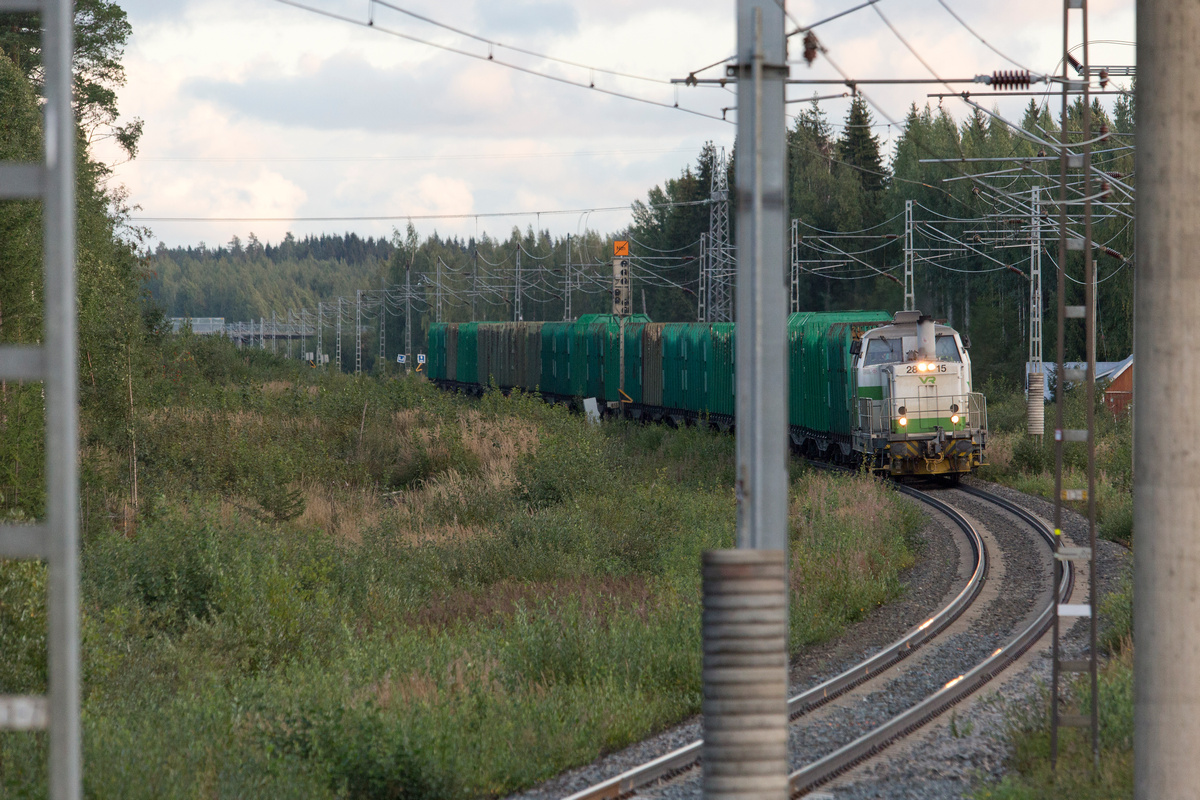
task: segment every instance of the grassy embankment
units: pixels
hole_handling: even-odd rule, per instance
[[[1090,736],[1079,729],[1063,729],[1060,734],[1060,754],[1056,773],[1051,771],[1049,760],[1048,695],[1043,693],[1042,701],[1017,713],[1012,719],[1010,736],[1013,744],[1012,771],[999,786],[988,786],[974,795],[981,800],[1055,800],[1062,797],[1099,799],[1132,797],[1133,759],[1133,669],[1132,590],[1127,582],[1120,591],[1101,599],[1102,650],[1109,656],[1100,676],[1101,769],[1098,780],[1093,781]],[[1054,489],[1054,405],[1046,406],[1047,435],[1039,442],[1025,434],[1025,399],[1022,392],[994,388],[988,393],[990,422],[993,432],[989,445],[991,465],[980,476],[1053,501]],[[1132,415],[1117,419],[1101,404],[1096,405],[1097,509],[1100,536],[1133,547],[1132,476]],[[1067,444],[1064,448],[1064,488],[1086,488],[1086,446]],[[1067,428],[1085,428],[1086,406],[1082,388],[1066,395],[1065,424]],[[1071,687],[1087,708],[1090,688],[1085,675]],[[1071,503],[1075,509],[1086,515],[1086,503]]]
[[[526,396],[463,399],[439,392],[421,380],[329,376],[212,341],[177,342],[154,409],[135,419],[139,492],[136,513],[128,484],[131,462],[85,430],[82,566],[85,784],[88,797],[455,798],[502,795],[635,740],[700,709],[698,559],[705,548],[731,546],[734,523],[733,437],[705,432],[607,423],[599,427]],[[793,649],[828,638],[899,592],[898,573],[913,561],[909,541],[919,515],[876,482],[798,471],[792,480]],[[43,569],[28,564],[0,561],[0,693],[45,690]],[[45,735],[0,735],[0,795],[44,797]]]

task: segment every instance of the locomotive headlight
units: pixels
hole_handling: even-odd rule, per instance
[[[903,416],[899,418],[898,422],[901,427],[906,426],[908,421],[907,418]]]
[[[956,425],[959,423],[960,419],[959,415],[954,413],[951,417],[951,422]]]
[[[917,364],[917,368],[919,372],[924,372],[927,370],[927,366],[924,362]]]

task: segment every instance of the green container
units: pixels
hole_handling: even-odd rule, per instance
[[[426,369],[429,378],[433,380],[446,380],[446,323],[432,323],[428,335],[428,353]]]
[[[645,324],[642,333],[642,403],[648,406],[657,407],[663,406],[663,330],[666,326],[660,323]]]
[[[864,332],[892,320],[887,312],[849,311],[845,312],[809,312],[794,314],[788,320],[789,424],[817,433],[847,438],[852,430],[854,418],[850,343]]]
[[[458,324],[458,347],[456,380],[462,383],[473,384],[477,383],[478,323],[471,322]]]
[[[544,393],[559,395],[569,395],[568,377],[570,369],[570,350],[571,332],[574,322],[547,322],[542,325],[541,332],[542,363],[541,388]]]
[[[689,361],[688,340],[691,323],[667,323],[662,329],[662,358],[663,380],[662,405],[667,408],[688,410],[687,394]]]
[[[706,382],[707,404],[706,410],[710,413],[733,416],[735,412],[735,388],[736,382],[735,359],[736,346],[735,327],[734,323],[713,323],[708,326],[709,345],[706,354]]]

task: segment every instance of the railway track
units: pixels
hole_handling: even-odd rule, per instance
[[[850,741],[789,773],[791,795],[799,797],[847,771],[930,722],[995,678],[1032,646],[1051,627],[1053,603],[1049,603],[1005,643],[927,696]],[[793,696],[788,702],[789,717],[793,722],[804,719],[865,683],[896,672],[893,668],[940,638],[978,599],[989,571],[989,552],[984,537],[960,510],[936,495],[899,485],[898,490],[931,507],[950,520],[966,539],[975,558],[972,573],[959,593],[939,611],[898,640],[836,676]],[[698,740],[571,795],[565,800],[593,800],[625,797],[647,788],[655,793],[698,766],[703,742]],[[974,487],[961,486],[956,490],[1015,517],[1052,549],[1053,533],[1034,515],[1005,499]],[[1069,565],[1052,602],[1060,602],[1070,596],[1073,578]]]

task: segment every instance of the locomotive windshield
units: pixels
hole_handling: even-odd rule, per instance
[[[961,357],[953,336],[949,335],[936,335],[935,349],[936,357],[940,361],[961,362]]]
[[[863,366],[871,366],[900,363],[904,362],[903,338],[899,337],[891,338],[877,337],[868,340]],[[935,356],[937,360],[958,363],[962,362],[961,355],[953,335],[942,334],[935,337]]]
[[[903,347],[901,338],[888,339],[881,337],[869,339],[866,353],[863,364],[865,366],[899,363],[903,361]]]

